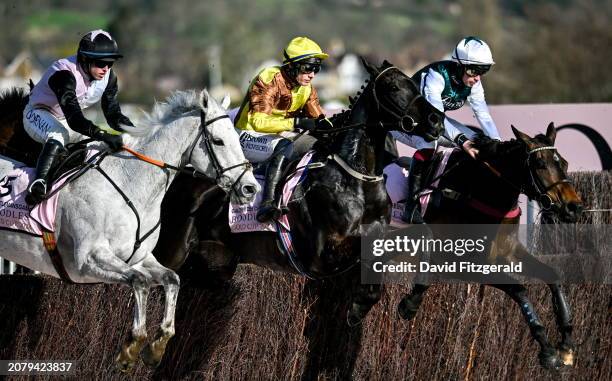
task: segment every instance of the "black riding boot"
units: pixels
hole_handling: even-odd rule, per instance
[[[281,192],[275,192],[282,175],[284,165],[287,160],[283,154],[278,154],[274,157],[273,157],[267,167],[265,183],[263,194],[263,200],[259,209],[256,217],[258,221],[263,223],[272,220],[276,220],[281,217],[282,211],[278,206],[279,200],[277,196]]]
[[[33,205],[37,204],[43,200],[46,195],[49,172],[54,162],[54,161],[63,149],[63,145],[58,140],[51,139],[46,142],[38,159],[36,169],[36,178],[30,185],[25,200],[28,204]]]
[[[402,217],[402,221],[411,224],[425,224],[424,220],[422,219],[420,201],[417,197],[416,193],[422,190],[423,181],[425,169],[428,167],[429,162],[413,159],[410,167],[408,181],[408,194],[405,203],[404,215]]]

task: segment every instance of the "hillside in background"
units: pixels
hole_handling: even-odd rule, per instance
[[[363,54],[375,61],[389,60],[410,74],[427,62],[440,59],[450,52],[456,42],[464,35],[479,35],[491,45],[497,65],[485,79],[488,99],[491,104],[537,102],[608,102],[612,100],[612,77],[607,50],[612,44],[612,3],[601,0],[497,0],[429,0],[264,0],[255,2],[246,0],[213,1],[177,0],[170,2],[158,0],[119,0],[86,4],[73,0],[36,0],[27,2],[8,0],[0,4],[0,23],[4,26],[0,39],[0,64],[6,64],[21,51],[29,49],[39,62],[46,64],[75,51],[80,36],[93,28],[105,28],[115,35],[126,58],[115,67],[120,76],[121,95],[125,101],[150,103],[153,95],[157,98],[165,97],[170,89],[209,86],[219,79],[225,84],[242,89],[255,68],[267,59],[280,59],[282,48],[295,35],[309,35],[333,55],[328,64],[332,68],[345,53]]]

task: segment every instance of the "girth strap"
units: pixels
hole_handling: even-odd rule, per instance
[[[367,175],[362,173],[355,170],[338,155],[336,154],[329,154],[326,159],[330,159],[334,161],[351,176],[359,180],[372,183],[375,182],[379,182],[384,180],[384,176],[377,176]],[[313,162],[308,165],[308,169],[321,168],[328,164],[325,162]]]
[[[43,229],[42,237],[44,245],[52,261],[52,263],[56,271],[62,280],[70,284],[76,284],[69,276],[66,270],[58,250],[54,232]]]
[[[132,210],[135,215],[137,222],[136,237],[132,254],[130,256],[126,261],[128,264],[133,257],[135,253],[141,245],[161,224],[161,220],[158,220],[154,227],[149,230],[144,236],[140,237],[140,230],[141,226],[140,217],[137,210],[132,202],[116,183],[110,178],[107,173],[98,166],[96,168],[110,183],[117,191],[122,197],[128,206]]]
[[[474,198],[461,194],[461,193],[449,188],[439,189],[443,197],[457,201],[464,201],[466,205],[467,205],[481,213],[496,218],[514,218],[521,215],[521,211],[520,207],[516,206],[510,210],[504,210],[496,208]]]

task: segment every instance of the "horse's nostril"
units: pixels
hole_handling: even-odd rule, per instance
[[[255,186],[251,185],[247,185],[243,186],[243,194],[247,195],[251,195],[256,193],[257,192],[257,188]]]
[[[582,205],[578,203],[572,202],[571,202],[567,204],[567,210],[572,213],[580,213],[582,210]]]

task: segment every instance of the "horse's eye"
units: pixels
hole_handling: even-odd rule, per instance
[[[390,86],[390,91],[398,91],[399,89],[399,87],[398,86],[393,84],[393,85]]]
[[[536,169],[546,169],[547,167],[545,161],[539,158],[537,159],[536,159],[534,164],[535,164]]]
[[[220,146],[224,146],[224,141],[221,139],[217,138],[213,138],[212,140],[213,144]]]

